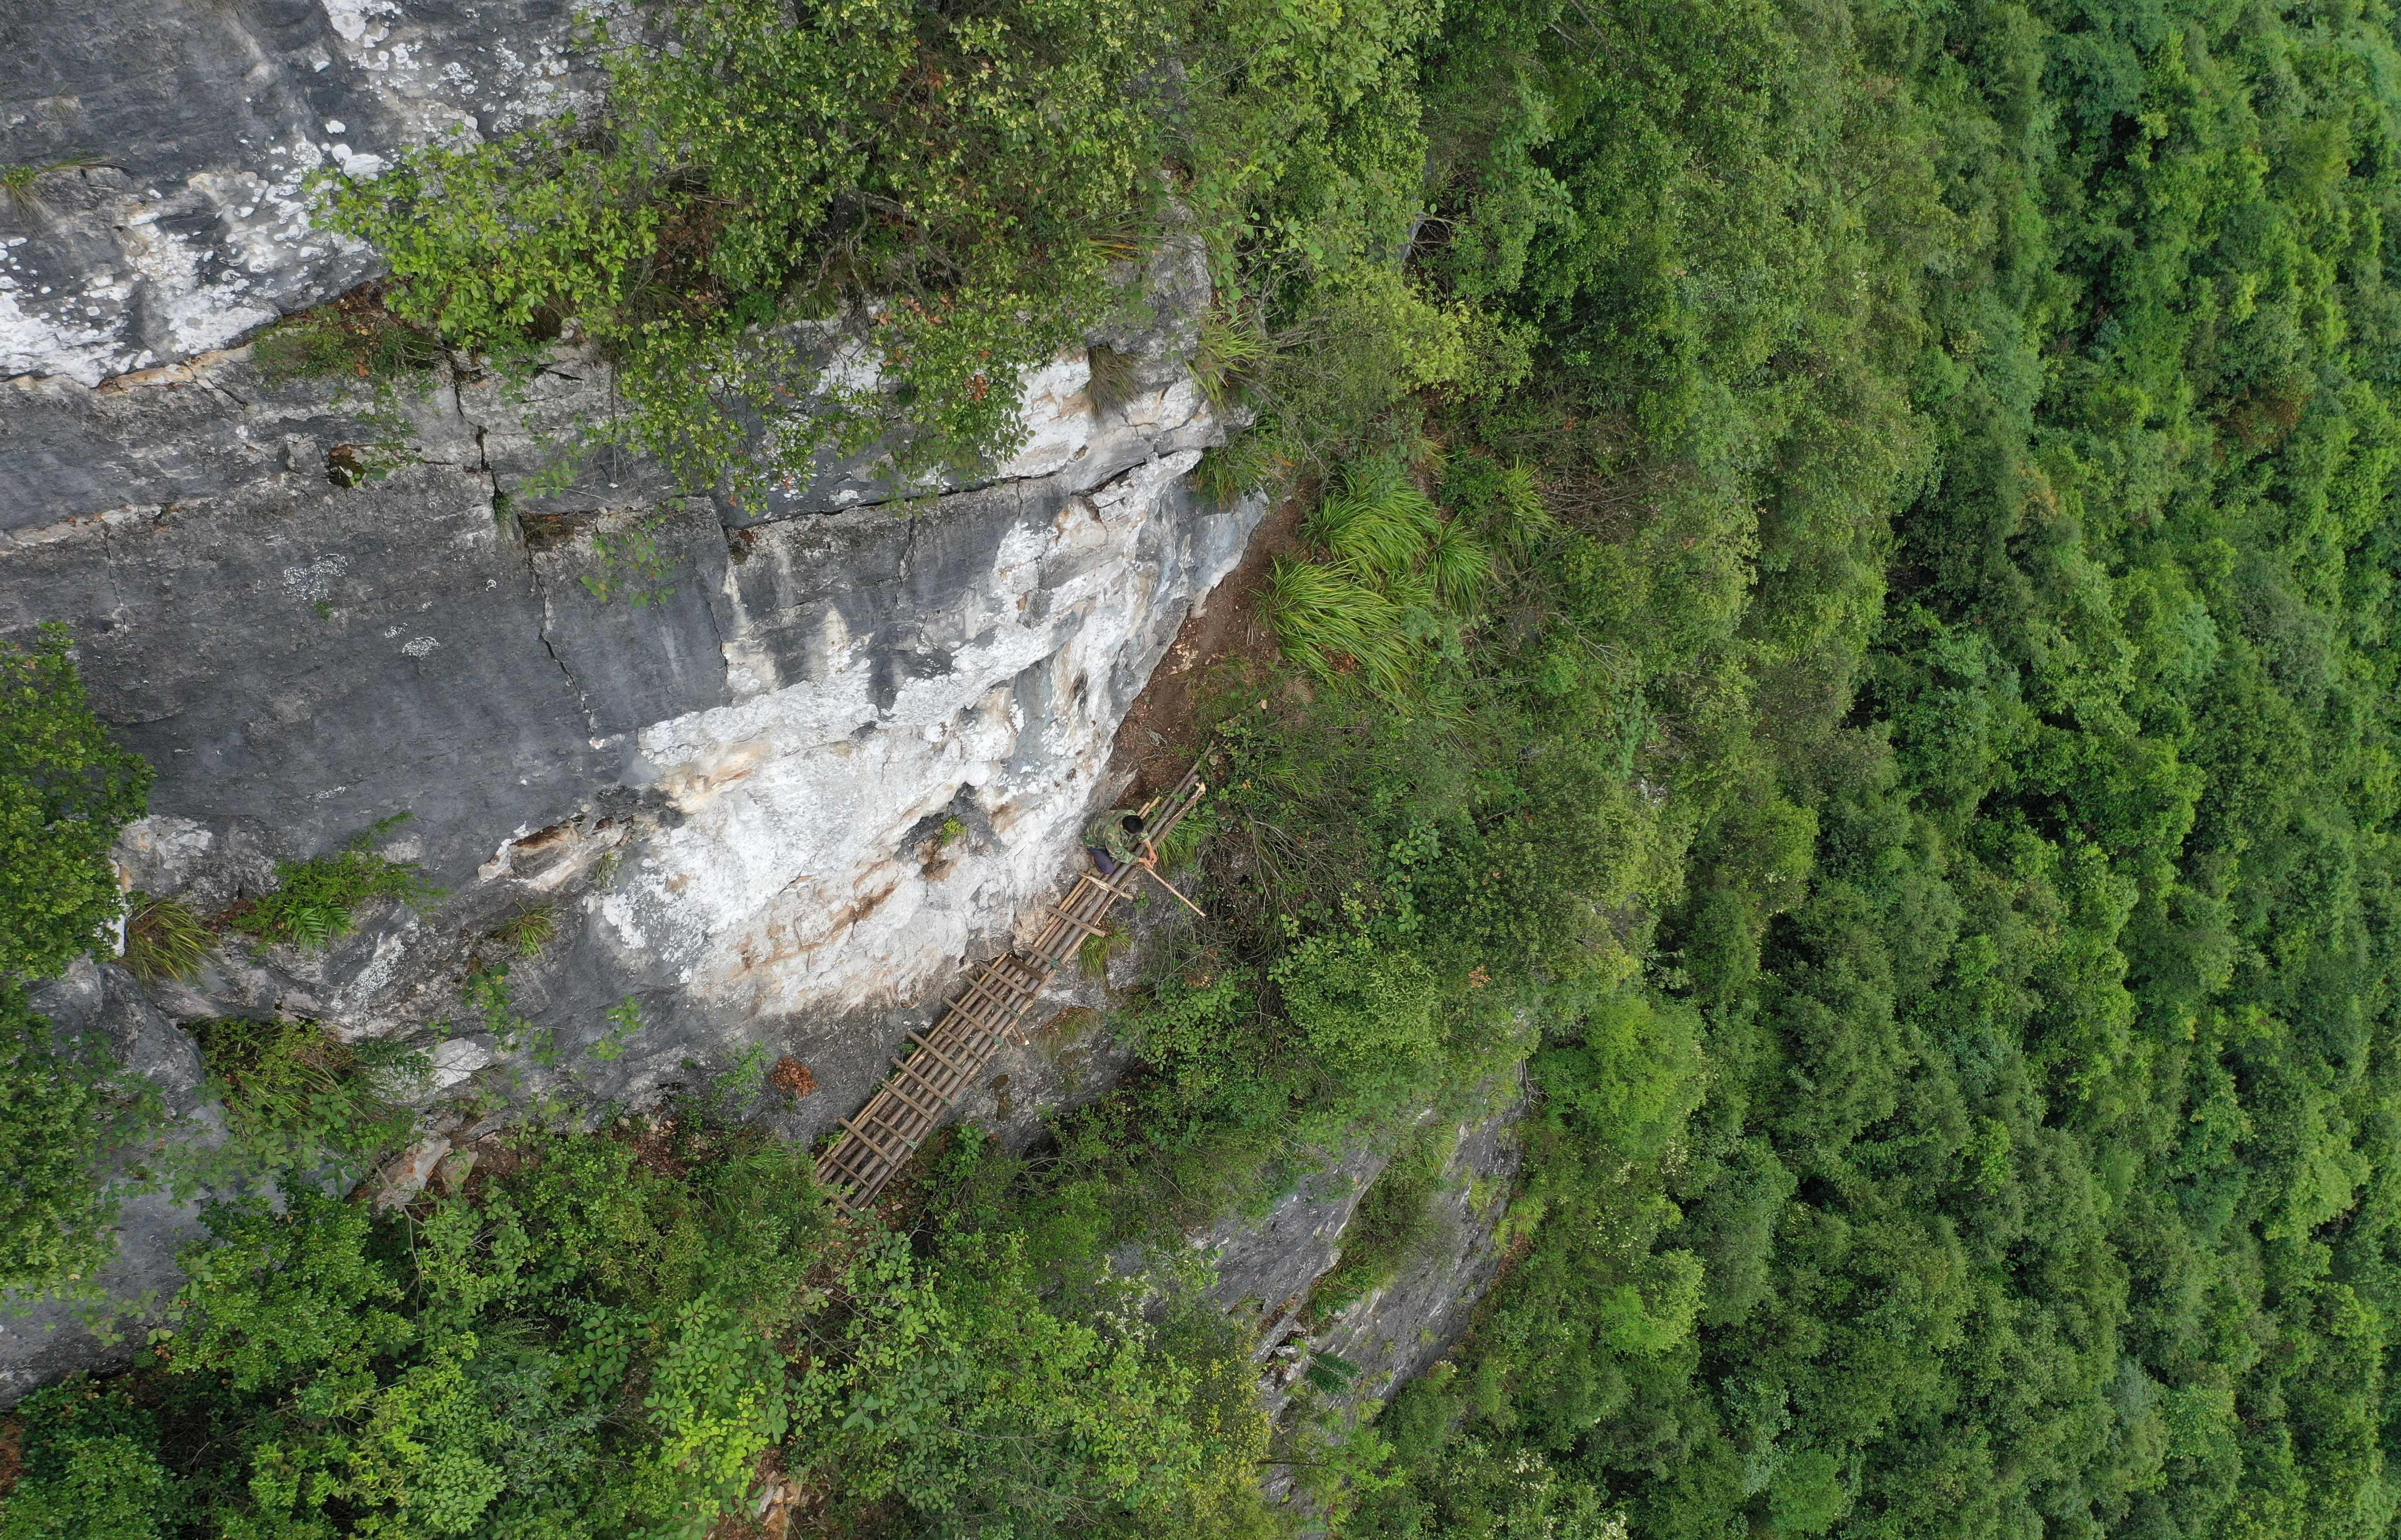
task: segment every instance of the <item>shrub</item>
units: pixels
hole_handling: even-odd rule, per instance
[[[391,310],[466,349],[523,357],[569,317],[613,360],[626,415],[595,434],[653,453],[693,487],[722,484],[750,500],[778,477],[809,475],[818,451],[885,442],[903,480],[984,463],[1017,443],[1019,378],[1118,302],[1111,264],[1133,254],[1155,199],[1153,95],[1142,85],[1160,33],[1149,12],[1127,0],[1022,0],[970,15],[883,0],[793,14],[776,0],[682,0],[663,17],[669,48],[597,36],[611,77],[609,112],[481,144],[417,149],[374,180],[328,182],[325,211],[336,229],[371,242],[391,266]],[[757,416],[771,430],[746,450]]]
[[[1377,1079],[1404,1073],[1431,1055],[1440,1044],[1439,990],[1433,972],[1412,953],[1383,945],[1364,933],[1326,933],[1309,937],[1275,965],[1272,974],[1293,1024],[1309,1051],[1339,1076]]]
[[[108,852],[120,828],[144,811],[153,773],[144,760],[116,746],[90,708],[70,653],[70,638],[63,626],[45,625],[26,643],[0,640],[0,976],[53,974],[90,946],[123,907]]]
[[[97,1068],[57,1052],[50,1022],[32,1010],[19,986],[0,979],[0,1148],[7,1153],[7,1181],[0,1186],[0,1292],[36,1293],[84,1283],[114,1254],[117,1196],[101,1179],[99,1165],[109,1146],[130,1123],[131,1108],[120,1101]]]
[[[1698,1013],[1682,1002],[1655,1002],[1629,990],[1602,997],[1558,1030],[1571,1040],[1542,1049],[1530,1064],[1542,1087],[1549,1115],[1571,1123],[1580,1142],[1613,1151],[1627,1160],[1655,1160],[1680,1132],[1701,1098],[1706,1083]]]
[[[1410,481],[1406,466],[1391,456],[1361,459],[1346,469],[1338,488],[1324,496],[1303,523],[1302,533],[1335,561],[1374,581],[1389,583],[1415,573],[1428,546],[1442,525],[1441,512],[1433,500]]]
[[[0,1500],[0,1540],[161,1540],[173,1518],[172,1483],[145,1428],[77,1382],[35,1392],[17,1409],[26,1433],[14,1492]]]
[[[210,1243],[187,1249],[172,1334],[130,1378],[46,1391],[25,1402],[25,1479],[0,1521],[9,1540],[165,1535],[699,1535],[753,1486],[757,1462],[785,1429],[784,1344],[824,1293],[803,1288],[809,1269],[823,1264],[825,1233],[803,1154],[756,1135],[679,1119],[647,1137],[648,1159],[625,1138],[524,1133],[493,1163],[475,1201],[455,1195],[390,1217],[297,1185],[278,1207],[259,1199],[209,1206]]]
[[[1076,1311],[1068,1299],[1046,1299],[1015,1238],[977,1234],[953,1238],[935,1267],[918,1261],[902,1237],[871,1237],[840,1281],[854,1308],[837,1341],[842,1350],[813,1363],[796,1385],[793,1437],[787,1451],[831,1492],[836,1516],[855,1523],[876,1504],[904,1504],[914,1533],[1049,1537],[1093,1532],[1187,1533],[1201,1498],[1219,1496],[1228,1473],[1249,1484],[1247,1467],[1263,1450],[1266,1421],[1249,1394],[1248,1361],[1216,1313],[1171,1296],[1153,1310]],[[1160,1351],[1179,1335],[1181,1353]]]
[[[270,1169],[309,1172],[329,1162],[354,1175],[408,1135],[414,1116],[400,1099],[424,1070],[423,1056],[398,1044],[381,1043],[342,1043],[314,1022],[292,1019],[223,1018],[192,1026],[213,1092],[225,1101],[240,1157]]]

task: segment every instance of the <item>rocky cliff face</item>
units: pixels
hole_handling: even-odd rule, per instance
[[[789,1134],[810,1138],[863,1097],[924,998],[1061,879],[1124,712],[1189,610],[1238,557],[1258,509],[1202,506],[1181,481],[1216,429],[1180,367],[1196,273],[1175,262],[1155,274],[1158,325],[1116,339],[1141,361],[1134,397],[1104,413],[1090,402],[1080,355],[1030,383],[1030,445],[988,485],[897,511],[878,506],[729,530],[707,499],[665,499],[599,482],[592,503],[520,517],[508,501],[528,430],[493,383],[443,375],[405,401],[405,443],[322,389],[270,385],[240,350],[89,387],[58,376],[16,381],[0,426],[16,488],[0,538],[0,633],[61,620],[74,630],[96,707],[159,770],[150,814],[119,849],[130,883],[213,909],[268,886],[275,860],[311,855],[402,811],[388,850],[422,863],[448,895],[431,914],[391,906],[331,951],[231,948],[198,984],[153,991],[173,1018],[277,1012],[321,1018],[344,1034],[432,1041],[450,1124],[546,1094],[631,1103],[752,1050],[806,1062],[821,1092],[785,1113]],[[517,1008],[556,1039],[556,1064],[508,1056],[460,992],[476,937],[534,906],[556,918],[558,940],[511,976]],[[569,357],[541,384],[541,411],[600,410],[603,372]],[[620,1057],[589,1055],[627,997],[646,1020]],[[640,522],[649,554],[612,560],[603,543]],[[347,457],[370,449],[385,461],[353,485]]]
[[[1172,250],[1140,276],[1130,313],[1100,340],[1132,363],[1131,387],[1094,402],[1086,354],[1065,355],[1026,383],[1027,445],[983,484],[903,505],[857,466],[753,513],[676,494],[650,466],[601,460],[562,493],[528,485],[559,431],[609,409],[606,365],[566,347],[528,383],[446,365],[387,394],[269,376],[240,340],[264,323],[371,278],[372,257],[309,226],[302,180],[321,164],[371,171],[397,146],[446,133],[493,134],[589,100],[564,0],[104,0],[75,20],[0,15],[0,165],[21,167],[0,211],[0,636],[54,620],[71,627],[96,708],[159,772],[151,809],[117,851],[128,884],[215,911],[272,884],[276,861],[316,855],[399,813],[383,850],[423,865],[442,901],[376,908],[330,951],[228,945],[199,979],[143,988],[114,963],[87,961],[35,997],[63,1031],[103,1036],[203,1141],[218,1128],[184,1023],[223,1015],[305,1015],[346,1036],[410,1040],[433,1056],[419,1165],[547,1098],[638,1104],[668,1085],[787,1056],[808,1066],[816,1094],[754,1101],[789,1138],[812,1138],[856,1107],[968,956],[994,951],[1065,875],[1120,721],[1179,627],[1237,560],[1262,510],[1201,502],[1183,476],[1221,431],[1185,370],[1208,279],[1195,252]],[[1062,978],[1052,1030],[997,1059],[962,1111],[1025,1139],[1039,1111],[1103,1089],[1118,1057],[1096,1027],[1104,983]],[[1295,1197],[1265,1228],[1224,1233],[1228,1299],[1300,1293],[1331,1262],[1356,1192]],[[1338,1330],[1387,1330],[1395,1374],[1447,1336],[1489,1263],[1489,1225],[1469,1215],[1426,1298],[1366,1302]],[[500,1039],[462,990],[481,937],[534,908],[554,918],[556,940],[509,974],[514,1005],[549,1042],[542,1054]],[[111,1351],[62,1314],[0,1320],[0,1404]],[[111,1288],[130,1300],[172,1290],[195,1211],[155,1195],[130,1204]],[[623,1039],[606,1013],[632,999],[643,1028]]]

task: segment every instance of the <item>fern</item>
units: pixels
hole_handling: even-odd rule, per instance
[[[331,1164],[351,1172],[366,1169],[379,1153],[406,1138],[414,1117],[398,1097],[425,1072],[424,1056],[392,1043],[343,1044],[313,1022],[281,1017],[267,1021],[230,1017],[192,1026],[213,1090],[226,1105],[239,1159],[268,1169],[311,1170]]]
[[[325,947],[353,929],[358,909],[374,899],[391,898],[416,905],[441,896],[441,891],[424,881],[418,864],[389,861],[371,849],[373,840],[407,817],[402,813],[364,830],[336,852],[298,863],[278,863],[276,889],[235,912],[227,920],[234,928],[260,939],[313,948]]]
[[[1310,1384],[1327,1395],[1338,1395],[1346,1391],[1358,1373],[1360,1365],[1332,1353],[1318,1350],[1313,1354],[1302,1376]]]

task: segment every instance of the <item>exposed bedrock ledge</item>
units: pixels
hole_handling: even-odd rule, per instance
[[[75,468],[95,484],[161,463],[207,466],[184,498],[96,511],[0,536],[0,634],[59,620],[74,630],[95,705],[159,771],[151,817],[128,838],[127,866],[144,886],[220,904],[264,879],[272,858],[314,854],[395,811],[414,815],[395,838],[453,894],[444,918],[473,920],[486,892],[547,902],[611,850],[621,858],[574,944],[611,957],[613,980],[740,1017],[865,1006],[911,998],[1054,881],[1123,713],[1189,609],[1236,560],[1259,510],[1203,507],[1181,482],[1214,428],[1188,388],[1153,394],[1182,408],[1167,421],[1101,420],[1063,361],[1033,425],[1051,468],[897,511],[871,508],[727,531],[706,499],[668,499],[521,518],[501,511],[473,389],[439,390],[415,404],[413,457],[355,487],[328,481],[327,456],[373,430],[320,400],[268,388],[230,354],[159,380],[89,391],[48,381],[79,434]],[[295,991],[359,1033],[404,1030],[428,1018],[398,962],[437,930],[396,917],[376,935],[376,961],[279,959]],[[602,549],[634,519],[649,520],[656,558],[637,570]]]
[[[1392,1280],[1327,1320],[1311,1321],[1308,1302],[1316,1284],[1340,1262],[1347,1233],[1362,1201],[1386,1165],[1387,1152],[1368,1146],[1348,1150],[1338,1163],[1302,1180],[1260,1218],[1224,1220],[1197,1242],[1216,1273],[1211,1296],[1255,1328],[1255,1356],[1269,1370],[1262,1384],[1271,1407],[1281,1411],[1313,1354],[1329,1353],[1358,1366],[1348,1394],[1380,1400],[1439,1360],[1461,1338],[1506,1260],[1499,1231],[1524,1153],[1518,1126],[1525,1106],[1521,1093],[1487,1115],[1463,1124],[1431,1206],[1427,1233]]]

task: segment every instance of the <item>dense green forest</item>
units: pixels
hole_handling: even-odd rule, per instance
[[[826,388],[807,349],[759,343],[762,322],[835,318],[861,294],[906,296],[869,335],[912,405],[831,401],[822,434],[890,443],[912,473],[1005,445],[1004,387],[1113,302],[1115,262],[1159,238],[1201,238],[1218,281],[1198,372],[1252,426],[1201,466],[1204,486],[1297,497],[1303,543],[1270,585],[1283,662],[1224,677],[1207,740],[1223,790],[1190,859],[1211,909],[1114,1018],[1141,1070],[1022,1158],[966,1132],[925,1161],[897,1232],[835,1225],[807,1192],[803,1163],[699,1086],[668,1128],[528,1129],[508,1167],[392,1217],[328,1200],[221,1208],[175,1325],[130,1376],[40,1392],[16,1420],[1,1537],[701,1534],[777,1467],[809,1494],[792,1533],[1455,1536],[2388,1536],[2401,1512],[2388,1362],[2401,1322],[2401,1067],[2394,1062],[2395,392],[2401,389],[2401,54],[2382,6],[1790,0],[1361,0],[1353,7],[1041,0],[917,7],[711,0],[674,7],[675,55],[615,45],[616,116],[328,188],[328,216],[391,255],[390,322],[506,362],[575,314],[623,362],[628,414],[592,433],[643,444],[696,478],[742,480],[733,427],[757,402]],[[1236,1328],[1199,1302],[1177,1232],[1273,1193],[1350,1140],[1397,1149],[1326,1310],[1403,1269],[1436,1162],[1416,1131],[1505,1100],[1522,1065],[1533,1097],[1506,1276],[1451,1359],[1374,1411],[1325,1375],[1281,1428],[1260,1414]],[[123,818],[141,789],[119,766],[107,809],[11,812],[0,833],[64,873],[0,942],[7,967],[44,972],[87,930],[91,846],[41,832]],[[63,1177],[98,1146],[52,1134],[5,1220],[35,1285],[84,1265],[103,1209]],[[23,1131],[125,1099],[62,1070],[12,992],[0,1113]],[[77,703],[57,652],[20,655],[23,700],[71,724]],[[1147,1239],[1157,1270],[1131,1281],[1104,1259]],[[89,768],[105,749],[59,728],[58,762]],[[1274,1468],[1300,1479],[1300,1509],[1258,1496]]]

